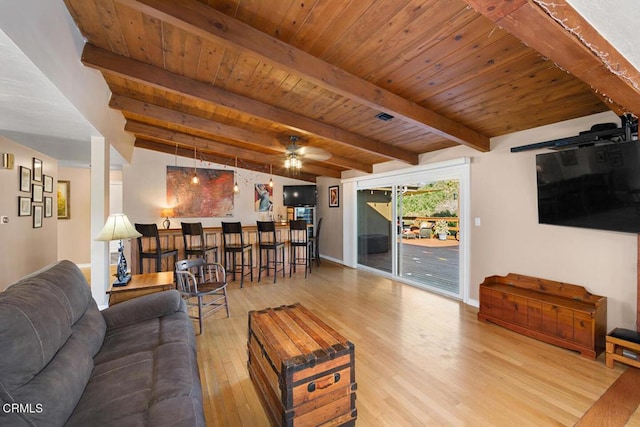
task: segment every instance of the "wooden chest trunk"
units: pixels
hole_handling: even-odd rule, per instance
[[[355,407],[356,390],[354,358],[354,345],[347,340],[300,304],[249,312],[248,367],[251,378],[274,425],[289,426],[354,426],[357,414]]]

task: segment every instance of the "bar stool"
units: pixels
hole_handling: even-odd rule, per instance
[[[315,230],[315,234],[314,236],[309,238],[313,245],[312,257],[312,261],[315,260],[318,267],[320,266],[320,255],[319,248],[320,234],[322,222],[322,218],[321,217],[318,221],[317,229]]]
[[[289,235],[290,245],[290,256],[289,260],[290,272],[290,278],[292,274],[292,271],[296,271],[296,265],[305,265],[305,279],[307,276],[307,271],[311,272],[311,260],[313,247],[313,243],[309,239],[306,220],[291,220],[290,223]]]
[[[246,275],[250,275],[250,280],[253,281],[253,271],[252,267],[253,263],[252,244],[244,242],[242,227],[240,222],[221,222],[222,227],[224,250],[224,267],[228,274],[233,272],[233,280],[236,281],[236,273],[240,271],[240,287],[243,288],[243,280]],[[237,263],[238,253],[240,256],[240,264]],[[245,266],[249,271],[245,274]],[[228,266],[230,264],[233,266],[230,270]],[[246,259],[245,254],[248,254],[248,260]]]
[[[177,262],[178,253],[178,249],[164,249],[161,247],[158,229],[156,224],[143,224],[135,223],[134,225],[137,231],[143,235],[137,238],[138,244],[139,275],[143,273],[143,263],[144,259],[155,259],[156,263],[155,272],[165,271],[162,268],[162,259],[170,257],[174,257],[173,263]]]
[[[285,253],[284,243],[277,240],[275,223],[272,221],[257,221],[259,259],[258,282],[261,280],[261,271],[266,270],[268,277],[270,269],[274,269],[274,278],[273,282],[276,283],[276,280],[278,271],[282,271],[283,277],[285,277],[284,257]],[[263,253],[265,256],[267,262],[263,263]],[[280,251],[280,259],[277,258]],[[277,268],[280,264],[280,269]]]
[[[218,247],[215,245],[208,247],[201,222],[195,223],[191,223],[181,222],[184,246],[184,258],[188,260],[190,256],[195,256],[203,259],[206,261],[208,252],[213,252],[214,256],[214,262],[217,262],[218,258]]]

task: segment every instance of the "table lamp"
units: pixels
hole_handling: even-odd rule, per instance
[[[165,229],[169,229],[170,227],[170,221],[169,217],[173,217],[174,216],[174,212],[173,208],[163,208],[161,211],[161,217],[165,217],[165,220],[163,221],[163,225]]]
[[[120,240],[118,251],[119,253],[116,274],[116,281],[113,282],[112,287],[124,286],[130,281],[131,276],[127,271],[127,264],[124,253],[123,239],[136,238],[142,236],[132,225],[125,214],[111,214],[108,218],[102,230],[96,238],[97,241],[109,241]]]

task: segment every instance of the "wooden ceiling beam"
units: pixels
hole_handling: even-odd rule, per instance
[[[564,0],[545,2],[534,0],[517,0],[506,2],[502,0],[464,0],[467,4],[479,12],[535,50],[590,86],[597,94],[605,99],[612,110],[619,112],[623,110],[638,116],[640,112],[640,77],[638,70],[630,63],[596,30]]]
[[[135,147],[149,150],[188,158],[193,156],[193,150],[185,147],[180,147],[176,150],[175,145],[169,145],[147,140],[143,138],[137,138],[135,141]],[[257,163],[249,161],[243,161],[241,169],[257,171],[264,173],[272,173],[276,176],[299,179],[305,181],[312,182],[316,182],[316,176],[308,173],[302,172],[294,176],[289,173],[283,168],[275,168],[271,171],[268,166],[261,163]],[[198,160],[215,163],[223,165],[227,164],[228,158],[209,153],[203,152]]]
[[[125,131],[133,133],[136,137],[151,140],[159,141],[165,144],[176,144],[191,147],[196,147],[210,154],[229,159],[238,158],[258,164],[269,165],[281,165],[284,161],[284,156],[268,155],[251,150],[232,146],[219,142],[143,123],[128,121],[125,126]],[[339,178],[341,177],[341,171],[324,167],[303,159],[303,167],[305,171],[311,174]]]
[[[264,152],[271,152],[283,154],[286,152],[286,147],[277,141],[275,137],[228,125],[146,102],[123,96],[112,95],[109,106],[123,112],[127,112],[137,116],[141,116],[164,122],[174,123],[189,130],[208,134],[212,139],[224,138],[239,142],[243,145],[233,144],[237,147],[252,149],[257,149]],[[332,155],[330,159],[330,163],[341,167],[363,171],[368,173],[372,173],[372,165],[367,164],[340,156]]]
[[[435,133],[445,138],[481,151],[489,151],[490,145],[489,138],[446,117],[434,112],[358,77],[224,14],[196,0],[115,0],[120,3],[210,41],[218,43],[230,48],[248,53],[266,63],[298,76],[328,90],[373,108],[390,114],[401,120],[411,123],[429,132]]]
[[[107,74],[112,74],[117,76],[200,101],[223,106],[232,110],[278,123],[290,128],[292,132],[305,135],[310,134],[394,160],[400,160],[413,165],[418,165],[418,154],[335,127],[289,111],[278,108],[250,98],[231,93],[211,85],[169,72],[163,69],[122,56],[87,43],[83,49],[82,58],[83,64]]]
[[[284,149],[280,143],[271,136],[227,125],[203,118],[146,102],[123,96],[117,95],[112,95],[109,106],[114,109],[168,123],[174,123],[179,126],[196,131],[219,137],[226,138],[245,144],[250,144],[258,146],[267,151],[280,152],[284,152]]]

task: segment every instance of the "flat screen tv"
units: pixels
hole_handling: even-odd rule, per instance
[[[536,155],[538,209],[539,223],[634,233],[640,233],[640,141],[589,146],[574,149]]]
[[[316,206],[316,185],[293,185],[291,186],[283,186],[283,206]]]

